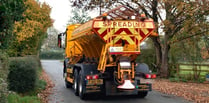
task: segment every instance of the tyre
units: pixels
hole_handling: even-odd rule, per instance
[[[142,92],[138,92],[138,94],[139,98],[143,98],[147,96],[148,92],[149,91],[140,91]]]
[[[85,99],[86,97],[85,93],[84,92],[85,87],[84,82],[85,82],[84,79],[85,79],[83,75],[82,76],[82,71],[80,71],[79,74],[79,84],[78,82],[79,86],[78,84],[79,97],[82,99]]]
[[[74,75],[74,80],[73,87],[75,95],[78,96],[79,95],[78,90],[78,72],[75,68]]]

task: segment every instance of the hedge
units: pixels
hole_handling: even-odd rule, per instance
[[[63,53],[65,52],[62,51],[42,51],[42,53],[41,51],[39,55],[40,59],[63,59],[64,57]]]
[[[7,96],[8,92],[7,87],[7,80],[6,82],[7,78],[6,80],[8,72],[8,57],[6,53],[0,50],[0,103],[6,103],[7,101]]]
[[[25,93],[34,90],[36,82],[36,80],[38,77],[37,73],[38,69],[38,62],[36,58],[32,57],[22,57],[18,58],[14,58],[10,60],[9,71],[8,77],[8,81],[9,85],[8,86],[9,90],[16,91],[14,92],[21,93]]]

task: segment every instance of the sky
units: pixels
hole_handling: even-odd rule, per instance
[[[66,26],[68,22],[68,21],[70,18],[70,13],[72,8],[71,7],[69,0],[40,0],[38,1],[43,3],[44,2],[48,4],[51,8],[51,15],[50,13],[51,18],[55,21],[54,22],[53,26],[60,32],[64,32],[66,30]],[[94,11],[93,15],[91,15],[91,17],[95,17],[97,15]]]
[[[69,20],[71,7],[70,4],[69,0],[38,0],[41,2],[46,2],[51,8],[51,15],[50,13],[51,18],[55,21],[54,22],[53,26],[60,32],[64,32],[65,30],[67,21]]]

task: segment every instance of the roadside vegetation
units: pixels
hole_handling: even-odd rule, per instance
[[[33,96],[25,96],[23,97],[17,94],[10,94],[8,97],[8,103],[41,103],[39,99],[37,98],[39,97]]]
[[[38,93],[43,90],[44,90],[46,86],[46,82],[45,81],[40,79],[41,73],[42,75],[42,69],[40,64],[39,66],[39,61],[36,57],[32,56],[28,56],[30,57],[19,57],[11,58],[9,67],[8,82],[8,87],[10,91],[14,91],[8,95],[8,103],[41,103],[40,98],[37,97]]]
[[[41,46],[43,42],[44,38],[46,38],[46,34],[48,27],[52,26],[53,21],[50,17],[51,8],[45,3],[42,4],[35,0],[0,0],[0,21],[1,19],[0,26],[0,103],[40,103],[41,99],[37,96],[39,92],[45,89],[46,85],[45,81],[39,78],[42,72],[42,67],[41,69],[40,61],[38,57]]]
[[[49,50],[47,51],[41,51],[39,55],[40,59],[56,59],[54,60],[58,59],[56,60],[62,60],[64,57],[63,51],[64,52],[63,50]]]
[[[7,82],[8,66],[8,63],[9,65],[8,60],[8,55],[4,52],[0,50],[0,103],[5,103],[7,101],[7,97],[8,93],[7,86],[8,85]]]

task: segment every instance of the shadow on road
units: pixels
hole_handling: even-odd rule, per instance
[[[141,98],[136,95],[122,95],[110,96],[106,96],[101,93],[91,93],[90,95],[89,93],[85,99],[85,101],[116,101],[120,100],[121,101],[129,99],[134,100],[135,99],[139,99],[146,100],[146,96],[145,98]],[[74,92],[72,88],[69,90],[73,93]],[[78,97],[79,99],[79,96]]]
[[[87,99],[84,100],[88,100],[86,101],[91,100],[97,101],[95,100],[109,101],[115,101],[122,100],[133,99],[131,100],[135,99],[139,99],[139,98],[137,95],[129,95],[115,96],[106,96],[102,95],[98,94],[100,95],[96,94],[89,94],[87,98]],[[141,99],[146,99],[144,98],[140,98]]]

